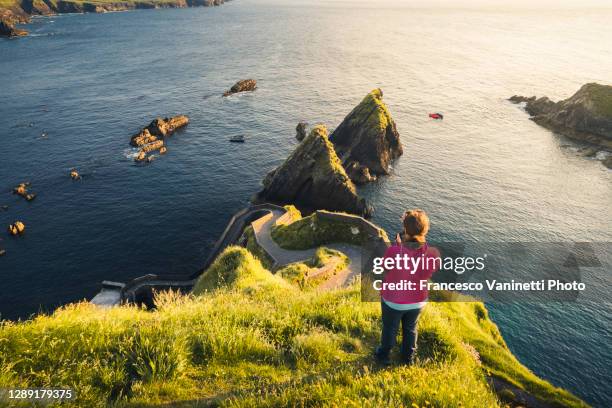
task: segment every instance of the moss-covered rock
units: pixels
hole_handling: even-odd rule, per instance
[[[347,175],[329,139],[326,127],[318,124],[287,159],[284,163],[267,175],[263,182],[263,189],[255,198],[256,202],[268,201],[283,204],[294,204],[300,207],[313,210],[318,209],[324,209],[334,211],[343,211],[360,215],[367,215],[368,211],[365,200],[358,196],[354,185]]]
[[[589,83],[582,86],[574,95],[567,99],[555,103],[546,97],[537,98],[533,97],[528,98],[519,96],[514,96],[509,99],[515,103],[526,102],[526,111],[531,115],[533,120],[540,125],[567,136],[575,139],[599,145],[608,150],[612,150],[612,86]]]
[[[403,154],[403,149],[396,126],[387,107],[382,100],[383,94],[382,89],[375,89],[368,94],[349,114],[330,136],[330,141],[334,144],[335,148],[342,160],[345,168],[350,169],[349,175],[354,182],[361,184],[374,180],[375,176],[388,174],[390,163]]]

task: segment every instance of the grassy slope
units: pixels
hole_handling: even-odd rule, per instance
[[[350,225],[337,221],[326,219],[319,217],[314,213],[306,217],[302,217],[299,211],[292,206],[286,206],[292,214],[293,222],[275,225],[272,230],[272,237],[279,246],[286,249],[292,249],[296,250],[312,248],[331,243],[338,242],[350,243],[356,245],[361,245],[369,238],[361,231],[355,235]],[[381,237],[387,238],[385,233],[382,229],[380,232]]]
[[[153,406],[171,401],[176,406],[219,404],[223,406],[287,406],[291,405],[404,406],[478,407],[499,405],[484,379],[486,371],[491,370],[530,390],[540,387],[541,394],[569,406],[581,406],[577,398],[538,379],[513,358],[481,303],[428,304],[420,323],[419,363],[412,367],[395,366],[384,369],[372,363],[371,352],[379,337],[380,307],[374,303],[361,303],[359,286],[330,292],[303,291],[269,272],[245,248],[231,247],[224,252],[198,282],[195,296],[161,295],[158,299],[158,309],[150,312],[127,306],[103,310],[85,303],[72,305],[57,311],[51,316],[41,316],[24,323],[4,323],[0,330],[0,388],[14,386],[69,386],[78,391],[79,399],[73,406],[103,406],[110,402],[123,406]]]

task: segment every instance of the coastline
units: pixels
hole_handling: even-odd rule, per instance
[[[69,1],[61,0],[57,2],[49,1],[34,2],[28,6],[15,0],[9,0],[0,3],[0,23],[7,28],[0,31],[0,36],[13,37],[27,35],[27,31],[15,26],[30,23],[34,16],[51,16],[61,14],[106,13],[127,11],[143,9],[182,8],[219,6],[230,0],[131,0],[117,1],[113,0],[89,1]]]

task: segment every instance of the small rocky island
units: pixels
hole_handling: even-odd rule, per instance
[[[324,125],[316,125],[310,133],[296,148],[286,161],[266,176],[263,182],[263,190],[258,193],[254,199],[255,203],[268,201],[283,204],[296,204],[307,209],[324,209],[334,211],[344,211],[360,215],[368,215],[369,211],[364,199],[359,197],[356,191],[355,186],[347,175],[328,137],[328,131]]]
[[[174,133],[177,129],[184,127],[189,123],[189,118],[184,115],[164,118],[156,118],[146,127],[136,134],[131,137],[130,144],[135,147],[141,148],[134,160],[138,162],[154,160],[151,156],[147,156],[148,153],[159,150],[159,154],[165,154],[167,151],[163,138],[167,137]]]
[[[377,176],[389,174],[390,163],[403,154],[403,149],[395,123],[387,107],[382,100],[383,94],[382,89],[375,89],[368,94],[349,114],[330,136],[330,140],[333,144],[337,153],[342,161],[347,173],[355,184],[364,184],[375,180]]]
[[[244,79],[246,80],[241,80],[234,84],[230,89],[223,94],[224,98],[225,97],[238,93],[245,92],[252,92],[257,88],[257,84],[256,80],[252,79]]]
[[[554,102],[546,97],[535,98],[537,97],[512,96],[509,100],[515,103],[525,103],[525,109],[531,115],[531,119],[540,125],[573,139],[599,146],[604,150],[612,153],[612,86],[590,83],[582,86],[574,95],[567,99],[558,102]],[[612,168],[612,155],[602,161],[607,167]]]

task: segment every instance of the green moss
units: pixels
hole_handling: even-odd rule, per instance
[[[277,244],[283,248],[296,250],[314,248],[331,243],[340,242],[357,245],[361,245],[372,237],[364,233],[363,229],[356,227],[349,223],[330,219],[318,216],[316,212],[306,217],[301,218],[291,224],[274,226],[272,230],[272,237]],[[385,231],[379,230],[379,237],[386,239]]]
[[[353,111],[349,114],[351,127],[365,125],[366,128],[376,133],[385,130],[392,121],[391,115],[386,105],[382,99],[382,90],[378,88],[372,91],[364,97],[360,104],[355,107]]]
[[[587,97],[591,100],[594,105],[595,109],[600,115],[612,118],[612,86],[603,85],[595,83],[592,83],[585,85],[584,90],[587,94]]]
[[[356,192],[354,184],[350,180],[344,168],[340,159],[337,154],[333,145],[329,140],[327,128],[323,125],[316,125],[312,130],[308,137],[302,142],[301,146],[306,146],[310,143],[314,143],[314,139],[318,139],[318,143],[322,143],[325,148],[325,154],[318,156],[316,164],[314,166],[314,172],[313,174],[315,178],[335,177],[349,188],[352,192]],[[296,151],[300,151],[299,147]]]
[[[558,405],[573,407],[586,406],[580,400],[538,378],[517,361],[497,336],[497,328],[488,318],[483,305],[478,303],[429,303],[420,319],[419,361],[412,367],[394,365],[385,369],[374,362],[371,354],[380,336],[380,305],[360,301],[360,285],[328,292],[304,291],[281,283],[242,247],[226,249],[205,274],[199,285],[214,289],[201,296],[187,296],[174,293],[157,294],[155,311],[147,311],[131,306],[102,309],[87,303],[74,304],[60,309],[50,316],[41,315],[30,321],[17,323],[5,322],[0,325],[0,387],[70,387],[78,391],[76,400],[61,404],[68,407],[205,406],[240,407],[267,406],[391,406],[496,407],[500,405],[484,376],[490,371]]]
[[[327,248],[323,247],[317,249],[312,259],[305,262],[299,262],[287,265],[275,273],[302,289],[312,288],[316,287],[324,282],[332,276],[346,269],[350,263],[350,259],[342,252]],[[325,273],[314,276],[321,268],[329,266]]]
[[[261,286],[271,289],[275,287],[288,287],[287,283],[279,277],[272,275],[264,268],[259,259],[253,256],[247,249],[240,247],[228,247],[200,277],[194,287],[193,292],[198,294],[219,289],[225,287],[231,287],[237,289],[248,288],[254,286]]]

